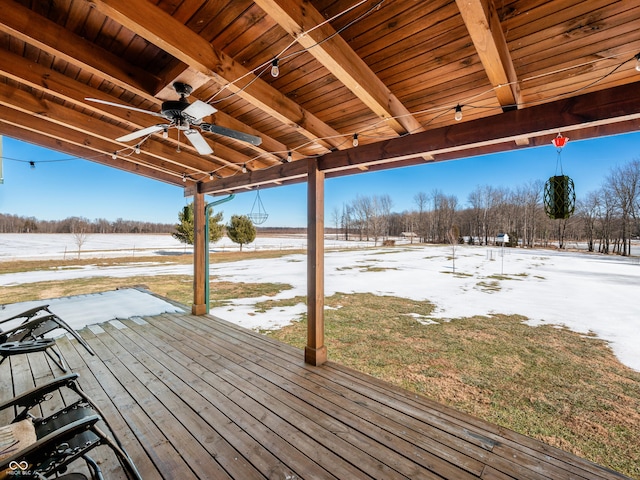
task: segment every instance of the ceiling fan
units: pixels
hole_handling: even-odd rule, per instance
[[[193,91],[191,86],[181,82],[174,82],[173,87],[180,96],[180,100],[171,100],[163,102],[160,113],[111,102],[94,98],[85,98],[85,100],[144,113],[163,118],[170,123],[157,124],[117,138],[116,141],[127,142],[162,131],[166,133],[171,128],[175,128],[183,133],[199,154],[204,155],[213,153],[212,149],[200,132],[196,127],[202,131],[209,132],[246,142],[256,146],[261,144],[261,138],[256,136],[223,127],[214,124],[202,122],[203,118],[218,111],[212,106],[199,100],[189,103],[186,98]]]

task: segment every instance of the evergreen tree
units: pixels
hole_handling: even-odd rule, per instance
[[[176,231],[171,235],[182,243],[193,245],[194,241],[194,222],[193,203],[190,203],[178,214],[179,222],[175,227]],[[223,212],[219,212],[212,215],[209,219],[209,242],[217,242],[224,235],[224,225],[221,223],[223,219]]]
[[[227,235],[234,243],[238,243],[240,246],[240,251],[242,251],[243,244],[247,244],[253,242],[256,236],[256,229],[250,219],[245,215],[232,215],[231,219],[227,227]]]

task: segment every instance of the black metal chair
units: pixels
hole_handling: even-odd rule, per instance
[[[103,414],[97,406],[80,388],[77,383],[78,374],[69,374],[26,392],[0,405],[0,411],[14,407],[18,412],[11,424],[25,422],[27,426],[31,425],[35,433],[33,442],[11,442],[6,433],[0,442],[5,447],[0,449],[0,457],[4,451],[5,455],[0,461],[0,479],[3,474],[39,479],[54,478],[72,468],[71,464],[81,459],[86,463],[91,480],[102,480],[103,476],[98,464],[88,455],[91,450],[100,445],[105,445],[110,448],[119,461],[129,480],[142,480],[135,466]],[[58,412],[45,418],[37,418],[30,413],[33,408],[51,398],[52,393],[65,387],[75,392],[79,399]],[[83,473],[67,473],[65,477],[71,479],[84,479],[89,478]],[[109,433],[103,432],[98,423],[104,423]]]
[[[67,371],[62,357],[54,348],[54,339],[44,338],[48,333],[61,328],[74,337],[91,355],[96,355],[91,348],[78,333],[58,316],[50,311],[47,305],[41,305],[8,318],[0,320],[0,324],[22,320],[22,322],[6,330],[0,329],[0,365],[8,356],[39,351],[44,351],[63,372]]]

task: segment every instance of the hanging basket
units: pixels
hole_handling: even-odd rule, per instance
[[[254,225],[260,225],[264,223],[268,219],[268,214],[265,210],[261,200],[259,190],[258,191],[251,210],[251,212],[246,216],[251,220]]]
[[[567,219],[574,213],[576,200],[573,180],[569,177],[564,175],[550,177],[545,184],[543,201],[544,201],[545,212],[550,219]]]
[[[262,224],[266,221],[268,217],[268,213],[251,213],[247,215],[250,220],[251,220],[254,225],[258,225]]]

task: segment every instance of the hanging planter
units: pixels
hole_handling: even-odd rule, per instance
[[[544,201],[545,212],[550,219],[565,219],[570,217],[574,212],[576,199],[573,180],[569,177],[565,175],[551,176],[545,184],[543,201]]]
[[[247,216],[251,220],[254,225],[260,225],[264,223],[268,219],[268,214],[264,208],[260,196],[259,190],[257,190],[256,198],[255,199],[251,211]]]
[[[546,215],[552,219],[568,219],[575,211],[576,195],[573,181],[569,176],[562,174],[561,157],[561,151],[568,141],[568,138],[563,136],[559,133],[552,141],[553,145],[557,148],[558,155],[557,160],[557,167],[560,166],[561,174],[550,177],[545,184],[543,197],[543,201]]]

